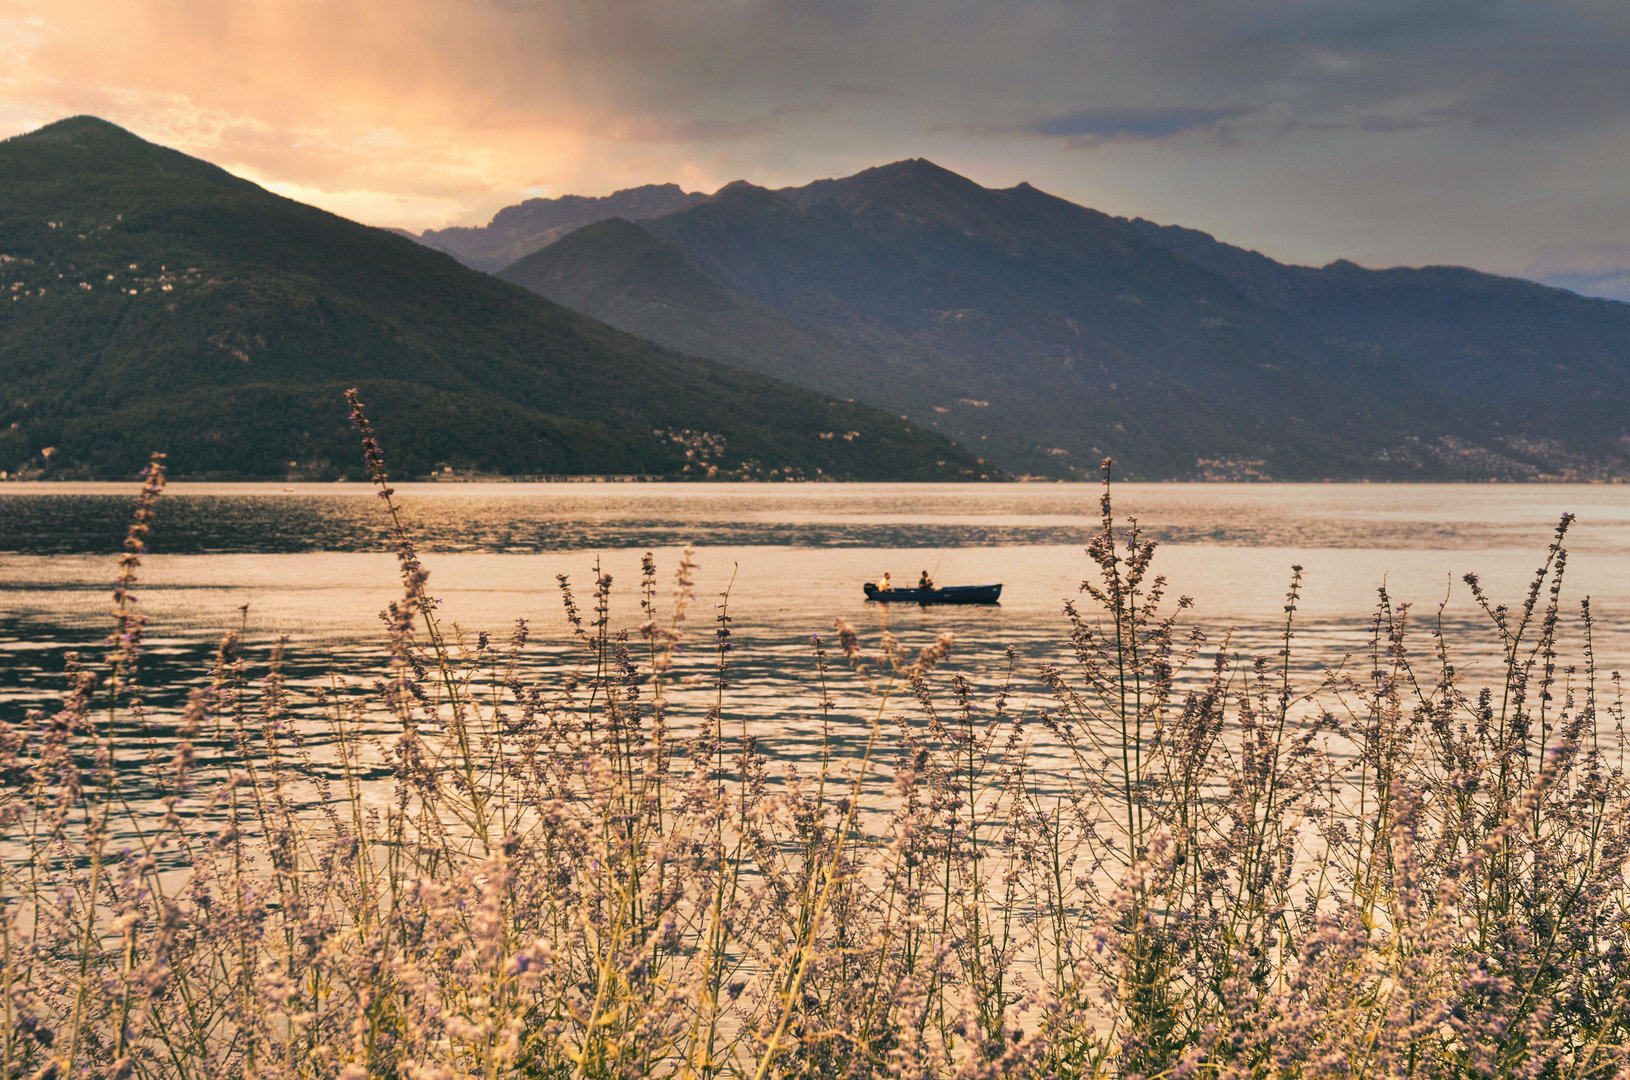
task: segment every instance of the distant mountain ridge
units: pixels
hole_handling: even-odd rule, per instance
[[[823,364],[835,368],[826,391],[846,397],[877,390],[876,359],[859,350],[850,349],[837,339],[806,328],[692,267],[680,251],[628,220],[613,218],[584,227],[507,268],[498,276],[626,330],[690,355],[704,355],[735,366],[764,371],[808,368]]]
[[[273,194],[203,161],[154,145],[99,119],[79,116],[0,143],[0,259],[6,290],[0,303],[0,472],[89,478],[133,475],[153,450],[167,452],[174,474],[201,478],[357,476],[359,453],[340,393],[357,385],[373,411],[393,474],[630,474],[733,478],[964,479],[995,472],[952,443],[873,408],[830,399],[738,368],[675,353],[491,277],[415,242]]]
[[[615,217],[639,221],[688,206],[706,197],[700,193],[685,193],[676,183],[646,185],[620,190],[602,198],[567,195],[556,198],[535,198],[501,209],[486,226],[426,230],[415,239],[447,252],[474,269],[496,271],[585,225]]]
[[[1460,268],[1370,271],[1342,261],[1321,269],[1287,266],[1188,229],[1111,217],[1023,185],[993,191],[919,158],[776,192],[738,181],[691,205],[632,225],[572,235],[503,270],[501,276],[659,341],[908,415],[1017,472],[1084,477],[1110,454],[1135,476],[1154,479],[1611,479],[1630,475],[1630,307]],[[663,243],[643,249],[635,228]]]
[[[1343,259],[1319,268],[1281,264],[1257,253],[1222,243],[1201,231],[1137,220],[1128,223],[1142,235],[1234,283],[1247,296],[1264,305],[1300,315],[1340,340],[1359,341],[1397,356],[1410,365],[1434,369],[1434,377],[1464,395],[1496,405],[1539,405],[1548,409],[1550,423],[1608,422],[1624,396],[1630,395],[1630,306],[1520,279],[1501,277],[1454,266],[1369,270]]]
[[[777,376],[837,397],[867,401],[890,400],[893,407],[933,417],[934,402],[956,397],[951,384],[936,380],[919,366],[898,362],[797,322],[694,267],[679,250],[636,224],[615,218],[587,226],[502,270],[498,276],[564,305],[681,352],[703,356],[762,373],[778,372]]]

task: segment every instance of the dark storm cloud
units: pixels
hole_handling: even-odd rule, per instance
[[[1252,82],[1259,93],[1310,120],[1382,104],[1435,97],[1455,102],[1425,118],[1433,125],[1456,120],[1499,120],[1588,127],[1624,117],[1630,108],[1630,67],[1624,59],[1630,46],[1630,5],[1514,0],[1321,0],[1315,3],[1283,3],[1243,15],[1212,40],[1210,73]],[[1359,126],[1371,132],[1395,131],[1383,122]]]
[[[1134,107],[1087,109],[1049,116],[1024,124],[975,123],[962,125],[960,130],[973,135],[999,135],[1022,134],[1061,140],[1070,147],[1083,148],[1106,144],[1158,140],[1190,131],[1210,129],[1224,121],[1246,115],[1253,110],[1242,108],[1209,109],[1185,107]]]
[[[1223,109],[1177,108],[1112,108],[1084,110],[1042,119],[1025,126],[1024,130],[1034,135],[1062,138],[1078,143],[1092,143],[1131,140],[1159,139],[1182,132],[1211,127],[1221,121],[1246,114],[1249,110],[1241,108]]]
[[[1044,94],[1059,106],[1056,114],[1109,108],[1211,109],[1248,103],[1275,126],[1338,124],[1369,132],[1493,119],[1575,129],[1615,122],[1630,110],[1630,5],[1538,0],[1325,0],[1310,3],[1281,0],[1176,0],[1170,3],[1018,4],[1029,16],[1012,20],[1052,70],[1025,76],[1033,98]],[[991,125],[995,118],[968,115],[965,123]]]
[[[1525,33],[1541,32],[1573,23],[1569,13],[1554,5],[1539,5],[1513,0],[1320,0],[1310,3],[1287,4],[1257,20],[1258,33],[1300,47],[1341,48],[1402,55],[1436,51],[1472,40],[1488,40],[1513,30]]]

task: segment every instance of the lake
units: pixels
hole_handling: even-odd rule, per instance
[[[846,618],[871,642],[886,628],[914,650],[945,631],[958,639],[950,665],[986,687],[1002,679],[1014,649],[1019,704],[1044,705],[1035,670],[1068,654],[1062,607],[1091,569],[1082,549],[1098,526],[1096,485],[700,485],[586,484],[402,484],[397,489],[446,622],[503,639],[518,617],[532,626],[539,671],[573,662],[555,576],[567,574],[585,608],[597,564],[613,577],[613,626],[637,627],[640,554],[656,553],[664,611],[681,548],[692,544],[700,567],[681,675],[709,670],[711,620],[726,593],[733,627],[729,706],[796,757],[814,729],[812,639]],[[1114,488],[1116,515],[1161,544],[1154,563],[1177,594],[1194,596],[1193,617],[1209,638],[1247,656],[1276,650],[1291,565],[1304,566],[1297,665],[1308,679],[1364,644],[1379,585],[1421,617],[1442,618],[1451,638],[1466,639],[1472,682],[1491,672],[1483,617],[1460,578],[1476,571],[1495,600],[1518,604],[1563,512],[1575,513],[1564,600],[1573,641],[1578,598],[1592,596],[1599,666],[1620,669],[1630,656],[1630,487],[1541,485],[1237,485],[1123,484]],[[367,676],[384,657],[378,612],[400,593],[383,506],[364,485],[221,485],[172,483],[160,505],[137,593],[149,621],[145,683],[172,688],[153,697],[158,708],[174,708],[223,630],[243,625],[259,656],[277,635],[289,636],[291,685],[310,690],[333,672]],[[49,706],[59,689],[63,652],[75,647],[100,655],[117,552],[134,500],[134,484],[0,484],[0,718],[15,723],[26,708]],[[859,586],[888,570],[897,584],[912,584],[924,568],[941,584],[1004,583],[999,606],[960,608],[866,603]]]

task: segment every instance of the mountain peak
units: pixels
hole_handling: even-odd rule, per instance
[[[973,181],[924,158],[912,158],[870,168],[847,177],[818,180],[799,188],[782,189],[779,194],[805,210],[822,203],[831,202],[849,212],[880,197],[885,192],[910,193],[911,199],[955,197],[964,198],[985,190]]]
[[[700,201],[706,197],[700,192],[688,193],[674,183],[644,185],[618,190],[607,196],[592,197],[567,194],[552,198],[533,198],[499,210],[485,227],[453,227],[423,232],[419,241],[442,250],[475,268],[494,272],[590,223],[615,217],[631,221],[654,218]]]
[[[120,126],[91,115],[77,115],[60,120],[4,141],[17,146],[65,146],[87,151],[92,150],[108,153],[166,153],[162,148],[150,143]]]
[[[25,134],[0,142],[0,205],[28,199],[40,191],[60,186],[66,174],[112,177],[152,176],[185,177],[216,189],[254,187],[250,182],[237,178],[210,163],[148,141],[108,121],[89,115],[78,115],[60,120]]]
[[[489,222],[488,228],[514,234],[532,227],[567,225],[575,227],[612,216],[623,217],[630,220],[658,215],[699,200],[703,197],[700,193],[687,193],[675,183],[665,183],[620,189],[607,196],[591,197],[568,194],[551,199],[535,198],[499,210]]]
[[[393,474],[411,477],[454,466],[462,473],[545,474],[587,472],[766,478],[947,479],[980,475],[980,463],[942,438],[902,425],[898,415],[830,399],[753,374],[663,350],[394,235],[297,203],[93,118],[76,118],[0,146],[0,240],[11,285],[0,335],[0,468],[56,476],[109,477],[134,473],[152,449],[165,452],[181,476],[355,476],[355,440],[345,425],[341,391],[359,386],[389,442]],[[600,230],[632,252],[636,269],[655,270],[642,252],[661,248],[633,226],[617,221]],[[672,431],[710,432],[708,458],[688,461]],[[854,440],[832,438],[835,430],[858,432]]]
[[[745,180],[735,180],[724,185],[705,201],[714,204],[733,207],[749,207],[761,209],[793,209],[792,204],[780,194]]]
[[[95,116],[86,113],[61,119],[17,137],[22,140],[52,142],[59,142],[89,135],[121,137],[134,141],[143,141],[124,128]]]
[[[866,176],[890,176],[905,175],[927,177],[947,177],[966,182],[965,178],[925,158],[920,157],[901,160],[870,168],[853,175],[850,179]]]
[[[768,189],[744,179],[737,179],[724,184],[711,196],[715,198],[722,196],[737,196],[749,194],[769,195],[774,193]]]

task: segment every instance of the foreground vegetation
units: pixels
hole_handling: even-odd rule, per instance
[[[1294,680],[1295,579],[1280,653],[1247,661],[1181,623],[1188,600],[1168,601],[1149,543],[1112,520],[1107,490],[1081,603],[1066,610],[1072,664],[1043,670],[1052,701],[1034,713],[943,671],[948,638],[910,654],[889,634],[870,649],[847,624],[813,650],[811,677],[830,739],[817,769],[774,768],[759,735],[730,719],[728,611],[715,615],[712,707],[684,717],[670,699],[692,594],[688,555],[665,605],[648,557],[640,628],[615,631],[605,576],[582,607],[562,578],[565,613],[582,652],[579,672],[542,686],[525,681],[526,626],[502,645],[440,625],[410,538],[397,524],[403,596],[388,609],[388,661],[371,684],[335,680],[313,713],[295,711],[279,672],[280,646],[253,672],[234,632],[179,717],[158,717],[143,706],[134,582],[164,477],[149,471],[114,596],[116,625],[104,663],[74,657],[61,709],[0,728],[3,755],[0,1068],[7,1077],[733,1077],[1624,1076],[1627,1057],[1626,791],[1617,675],[1599,699],[1587,604],[1575,622],[1561,600],[1566,519],[1521,605],[1498,607],[1468,578],[1502,662],[1490,687],[1466,686],[1452,641],[1381,597],[1365,656],[1305,688]],[[369,465],[397,522],[382,460],[359,409]],[[870,703],[858,722],[832,702],[859,693]],[[1558,655],[1565,625],[1583,645],[1577,659]],[[133,723],[176,739],[114,737]]]

